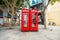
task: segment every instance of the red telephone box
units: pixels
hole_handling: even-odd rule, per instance
[[[29,31],[29,9],[27,9],[23,8],[22,11],[22,18],[21,27],[21,31]]]
[[[34,9],[32,9],[31,11],[30,9],[29,19],[30,17],[29,22],[30,30],[33,31],[38,31],[38,10]]]

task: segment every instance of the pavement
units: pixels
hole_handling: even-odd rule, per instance
[[[20,29],[19,26],[14,26],[13,29],[9,30],[8,31],[7,27],[0,28],[0,40],[60,40],[60,27],[57,27],[51,26],[46,29],[42,28],[45,26],[42,25],[37,26],[39,27],[39,28],[38,32],[20,32],[22,31],[18,29]]]

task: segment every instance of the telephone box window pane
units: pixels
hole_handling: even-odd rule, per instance
[[[36,17],[35,13],[32,13],[32,27],[35,27],[36,25]]]
[[[24,14],[24,27],[27,27],[28,19],[28,15],[26,14]]]

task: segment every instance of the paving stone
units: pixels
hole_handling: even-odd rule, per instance
[[[40,24],[39,27],[39,31],[37,32],[21,32],[21,30],[19,30],[19,26],[12,27],[15,29],[8,30],[7,28],[2,28],[2,30],[0,32],[0,40],[60,40],[60,27],[58,28],[59,27],[55,28],[55,27],[51,29],[53,30],[51,32],[50,30],[51,28],[49,29],[50,28],[46,29],[41,28]]]

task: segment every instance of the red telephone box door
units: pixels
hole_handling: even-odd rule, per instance
[[[21,27],[21,31],[29,31],[29,9],[22,9],[22,18]]]
[[[35,10],[30,10],[30,15],[29,13],[30,19],[29,18],[30,21],[30,30],[33,31],[38,31],[38,12],[35,8]]]

